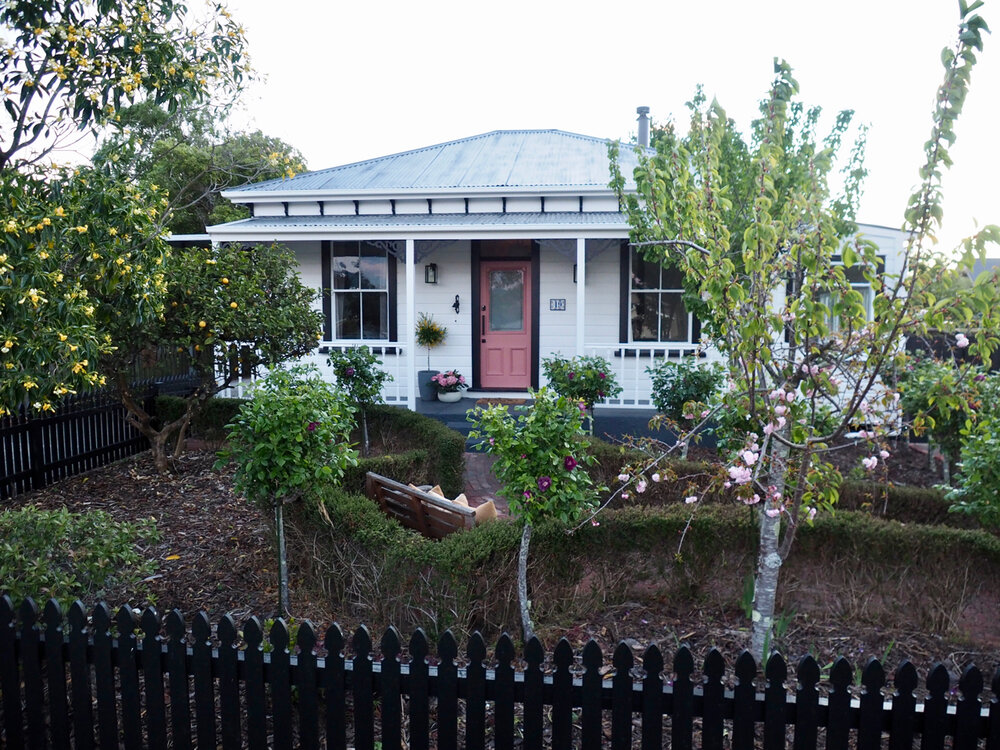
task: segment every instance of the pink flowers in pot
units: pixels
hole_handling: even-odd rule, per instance
[[[457,370],[448,370],[434,375],[431,379],[434,383],[439,393],[446,393],[459,391],[468,387],[465,377],[460,374]]]

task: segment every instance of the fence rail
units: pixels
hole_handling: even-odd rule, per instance
[[[239,632],[231,617],[224,617],[213,631],[206,615],[196,616],[190,631],[176,610],[163,621],[152,608],[140,615],[125,605],[114,615],[101,603],[90,618],[78,602],[64,619],[57,603],[49,601],[42,615],[29,599],[16,612],[9,598],[0,599],[0,722],[6,747],[54,747],[149,748],[376,748],[596,748],[692,748],[697,740],[702,748],[784,748],[790,736],[795,750],[811,748],[875,750],[887,740],[890,750],[911,749],[919,736],[921,749],[1000,750],[1000,668],[992,679],[993,699],[983,701],[984,677],[976,667],[967,668],[957,683],[957,701],[948,671],[938,664],[925,680],[926,699],[917,703],[918,675],[912,664],[903,661],[892,677],[892,695],[886,691],[887,675],[877,660],[869,661],[855,686],[855,671],[845,659],[838,659],[826,674],[812,657],[803,658],[792,676],[780,654],[768,659],[762,680],[754,660],[745,652],[736,661],[731,675],[719,651],[709,652],[699,678],[689,649],[681,647],[668,666],[656,646],[648,647],[638,662],[625,643],[614,649],[610,674],[598,644],[589,642],[578,658],[564,638],[548,659],[536,638],[527,642],[520,662],[510,639],[502,635],[491,656],[479,634],[472,637],[463,656],[449,631],[440,638],[436,657],[430,657],[427,639],[419,629],[405,646],[393,627],[380,639],[378,656],[367,630],[359,627],[351,642],[352,658],[344,656],[348,643],[337,625],[329,627],[321,643],[309,622],[292,634],[280,619],[266,636],[257,618],[250,618]],[[786,680],[798,684],[793,694],[786,689]]]

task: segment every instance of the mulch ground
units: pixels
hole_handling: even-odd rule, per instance
[[[114,606],[128,601],[137,606],[152,602],[162,614],[176,608],[188,617],[203,609],[214,623],[226,613],[241,622],[253,613],[262,619],[275,615],[277,596],[275,561],[269,524],[262,513],[232,493],[229,469],[213,470],[214,453],[191,451],[175,462],[176,474],[163,478],[156,473],[147,453],[60,482],[48,488],[16,498],[10,505],[34,504],[46,508],[65,507],[75,511],[102,509],[120,521],[154,517],[163,539],[145,551],[157,564],[157,570],[146,582],[145,601],[138,601],[134,591],[106,591],[106,600]],[[588,619],[567,626],[539,623],[539,633],[550,650],[560,637],[566,637],[577,650],[593,637],[608,657],[620,640],[630,645],[638,657],[646,646],[655,643],[671,658],[680,643],[690,644],[698,663],[712,646],[719,648],[730,663],[748,643],[748,621],[734,606],[731,612],[671,608],[668,602],[655,605],[624,602],[593,612]],[[795,617],[778,645],[791,662],[808,653],[825,665],[841,654],[857,665],[875,655],[891,667],[907,657],[923,675],[934,662],[942,661],[955,676],[971,661],[991,673],[1000,662],[1000,644],[965,642],[939,634],[885,629],[845,621],[831,622],[808,621]],[[348,613],[333,611],[328,601],[292,573],[292,612],[297,621],[308,619],[321,628],[336,620],[349,634],[358,624]],[[919,478],[924,485],[938,481],[926,471],[926,456],[899,447],[891,464],[890,481]]]

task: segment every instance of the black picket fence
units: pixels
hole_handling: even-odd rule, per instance
[[[162,620],[152,608],[140,614],[126,606],[114,615],[101,603],[89,618],[78,601],[64,618],[57,602],[49,601],[41,617],[35,603],[27,599],[16,612],[9,598],[0,599],[0,723],[5,747],[199,748],[425,748],[661,748],[721,750],[725,748],[842,748],[906,750],[939,748],[1000,750],[1000,668],[992,679],[993,698],[983,701],[984,675],[974,666],[966,669],[957,683],[957,700],[948,671],[939,664],[928,674],[923,702],[917,703],[918,675],[911,663],[903,662],[894,673],[889,692],[886,671],[872,659],[857,677],[851,664],[841,657],[825,671],[811,656],[803,658],[792,676],[780,654],[768,659],[762,680],[753,658],[744,651],[729,674],[721,653],[711,650],[698,677],[690,650],[680,647],[669,666],[656,646],[647,648],[638,662],[626,644],[616,647],[609,666],[596,642],[588,643],[578,658],[564,638],[548,659],[538,639],[529,640],[520,660],[509,637],[501,636],[491,657],[478,633],[469,640],[464,656],[450,631],[440,638],[435,657],[422,630],[415,631],[406,649],[394,627],[383,634],[377,653],[366,628],[358,628],[349,646],[339,626],[330,626],[321,642],[308,621],[292,632],[278,619],[266,637],[257,617],[245,621],[241,632],[228,615],[213,631],[205,613],[196,616],[190,631],[176,610]]]
[[[26,409],[19,414],[0,418],[0,501],[31,490],[43,488],[54,482],[141,452],[149,448],[148,441],[133,427],[126,422],[126,410],[115,389],[104,388],[88,393],[64,397],[54,412],[42,412]],[[152,415],[156,395],[190,391],[192,380],[185,371],[139,381],[134,385],[136,397],[145,402],[144,407]],[[137,368],[137,374],[144,375],[144,371]]]

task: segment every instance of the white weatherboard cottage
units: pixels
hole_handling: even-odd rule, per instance
[[[431,370],[459,369],[468,379],[474,395],[520,392],[545,384],[540,362],[549,355],[600,355],[609,361],[624,391],[612,405],[650,408],[648,365],[664,358],[678,358],[699,348],[700,323],[683,308],[678,274],[642,260],[628,245],[628,224],[609,185],[608,140],[553,130],[498,131],[420,149],[225,191],[223,196],[251,208],[251,218],[207,228],[213,242],[281,242],[296,254],[303,282],[320,290],[325,323],[319,351],[367,343],[394,377],[384,394],[387,401],[416,408],[416,371],[427,368],[427,351],[414,346],[414,329],[420,312],[448,328],[445,342],[430,352]],[[896,272],[903,240],[900,231],[865,225],[862,229],[884,252],[887,272]],[[628,147],[622,149],[623,174],[630,175],[637,159]],[[327,374],[323,354],[312,356]],[[640,117],[640,137],[644,136],[644,116]]]

